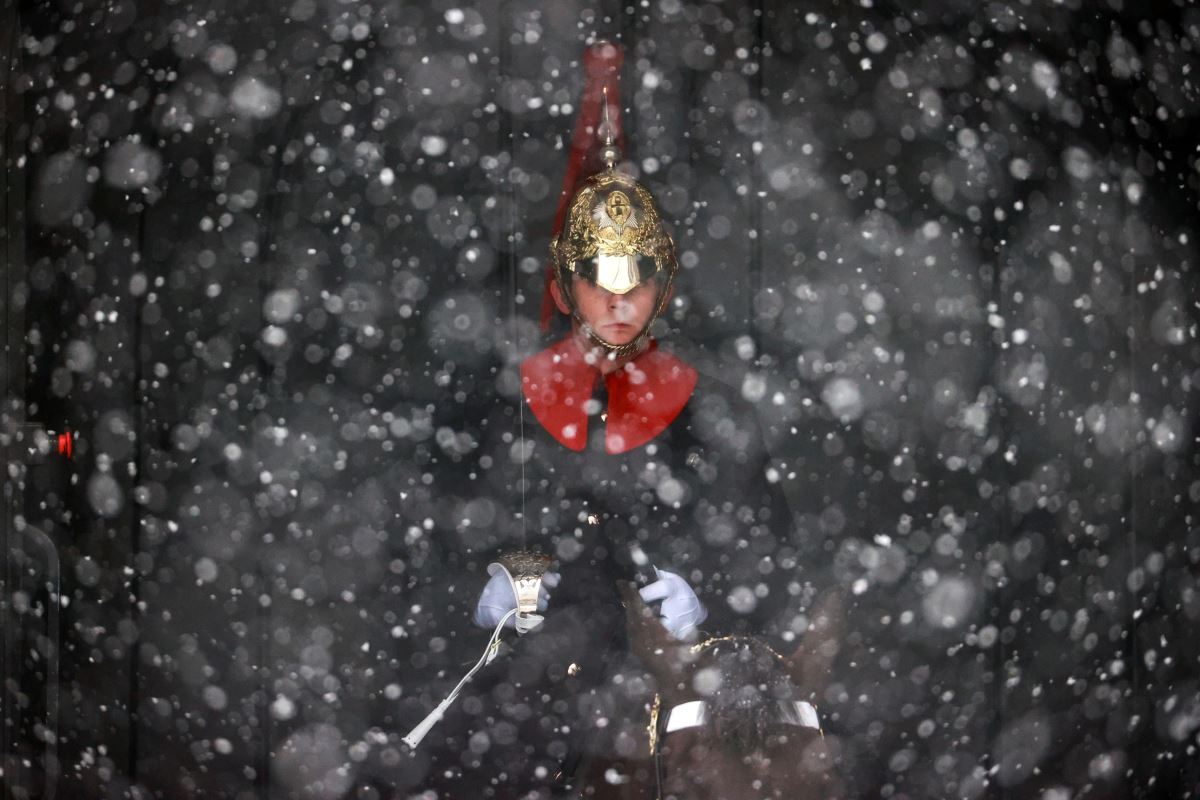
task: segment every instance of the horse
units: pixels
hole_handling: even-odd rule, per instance
[[[840,637],[842,614],[838,594],[826,594],[814,605],[810,627],[793,653],[784,657],[758,638],[741,636],[712,638],[693,645],[676,642],[642,601],[634,585],[622,582],[619,589],[625,611],[631,652],[641,661],[658,690],[645,729],[640,758],[593,758],[581,766],[574,785],[580,788],[575,796],[597,800],[737,800],[788,798],[792,800],[834,800],[845,796],[837,770],[835,741],[822,730],[816,710],[810,701],[826,683]]]

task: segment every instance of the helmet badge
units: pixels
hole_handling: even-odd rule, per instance
[[[618,229],[618,233],[623,228],[631,213],[631,203],[629,197],[623,192],[618,190],[611,193],[607,199],[605,204],[605,208],[609,217]]]

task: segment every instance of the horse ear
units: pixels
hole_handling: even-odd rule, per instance
[[[809,696],[822,690],[830,682],[832,666],[840,647],[844,626],[844,612],[841,594],[833,589],[820,594],[809,613],[809,625],[795,650],[787,659],[791,680],[804,696]]]
[[[618,581],[618,590],[625,608],[630,649],[642,662],[655,678],[660,692],[666,696],[674,694],[684,675],[684,657],[683,648],[670,634],[653,611],[643,601],[635,585],[626,581]]]

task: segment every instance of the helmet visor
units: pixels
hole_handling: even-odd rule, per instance
[[[594,284],[614,294],[625,294],[659,272],[656,259],[635,254],[607,254],[602,252],[589,259],[575,262],[573,272]]]

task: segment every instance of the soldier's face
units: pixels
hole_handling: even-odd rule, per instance
[[[627,344],[635,338],[649,322],[653,313],[658,293],[658,286],[655,278],[647,279],[625,294],[614,294],[579,276],[574,276],[572,287],[572,292],[581,317],[601,338],[616,345]]]

